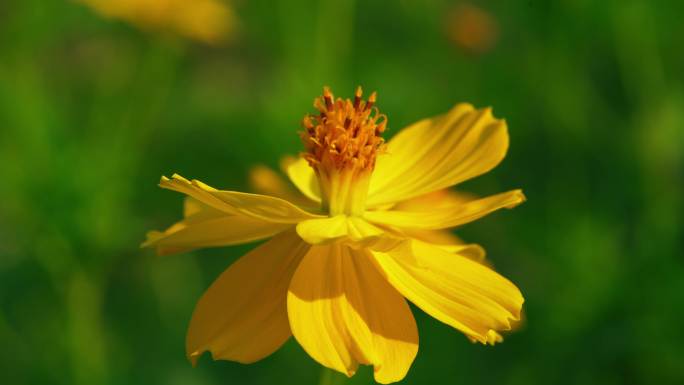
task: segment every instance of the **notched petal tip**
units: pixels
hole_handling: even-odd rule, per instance
[[[164,175],[161,176],[158,185],[159,187],[169,189],[173,189],[174,183],[178,181],[190,184],[191,182],[180,175],[174,172],[170,178]]]
[[[509,328],[505,330],[515,330],[518,326],[523,318],[522,313],[523,315],[523,306],[525,302],[525,299],[517,285],[513,285],[518,289],[518,305],[515,311],[512,312],[512,316],[508,318],[509,324]]]
[[[515,207],[527,201],[527,198],[523,192],[522,189],[517,189],[510,192],[512,193],[512,197],[511,202],[508,206],[504,206],[509,209],[510,209]]]
[[[376,262],[392,285],[408,299],[434,317],[482,343],[486,343],[494,338],[488,335],[490,330],[499,331],[510,330],[515,319],[520,317],[523,299],[519,289],[510,281],[489,268],[466,257],[457,255],[422,242],[411,241],[389,253],[373,253]]]
[[[153,231],[148,231],[146,234],[146,239],[140,244],[140,248],[145,248],[152,247],[162,236],[163,238],[163,232],[162,232],[155,230],[151,230]]]
[[[202,353],[198,351],[194,351],[194,352],[187,354],[186,356],[188,360],[191,364],[193,368],[196,368],[197,366],[198,361],[201,356]]]
[[[481,337],[476,337],[468,335],[466,337],[473,343],[479,343],[483,345],[493,346],[498,343],[502,343],[504,340],[503,336],[497,332],[493,330],[489,330],[486,335],[487,336]]]

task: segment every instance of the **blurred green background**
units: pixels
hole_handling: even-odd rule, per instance
[[[464,336],[415,309],[420,333],[420,352],[404,384],[684,384],[684,260],[682,256],[684,219],[684,1],[495,1],[463,3],[448,1],[233,1],[238,24],[230,43],[208,44],[154,28],[139,28],[121,20],[107,19],[82,4],[68,1],[2,0],[0,6],[0,383],[14,384],[316,384],[323,371],[292,339],[274,355],[252,366],[212,360],[206,354],[194,370],[184,357],[184,334],[196,300],[220,272],[252,246],[205,250],[161,259],[138,247],[147,230],[163,228],[181,216],[181,195],[157,188],[158,177],[176,172],[227,189],[246,190],[249,167],[258,163],[276,167],[281,156],[299,152],[298,123],[324,84],[341,96],[351,96],[356,84],[379,92],[378,106],[389,116],[389,136],[414,120],[444,112],[460,100],[488,107],[508,121],[512,144],[506,160],[495,171],[462,186],[483,195],[521,187],[529,202],[463,227],[458,235],[485,246],[497,270],[518,284],[526,298],[524,327],[493,348],[470,344]],[[366,366],[349,383],[372,384],[372,372]]]

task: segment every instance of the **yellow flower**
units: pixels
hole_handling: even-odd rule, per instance
[[[217,43],[228,39],[234,32],[236,21],[233,11],[222,2],[214,0],[82,0],[76,0],[87,5],[105,17],[114,18],[124,20],[142,28],[170,31],[180,35],[207,43]]]
[[[159,254],[169,254],[203,247],[226,246],[272,237],[234,263],[212,284],[196,306],[187,334],[187,355],[194,365],[201,354],[209,350],[214,358],[250,363],[270,355],[292,335],[318,363],[351,376],[359,364],[374,365],[375,380],[385,384],[403,379],[418,350],[418,332],[406,298],[432,316],[464,333],[469,339],[490,345],[503,340],[497,331],[508,330],[520,316],[523,298],[517,287],[483,263],[484,251],[479,245],[465,244],[444,230],[476,220],[500,208],[512,208],[525,200],[519,189],[483,198],[449,192],[444,189],[492,170],[504,157],[509,143],[505,121],[494,118],[490,109],[475,109],[469,104],[459,104],[442,116],[424,119],[406,128],[385,144],[381,136],[388,121],[374,106],[375,92],[364,102],[360,87],[353,100],[335,99],[326,87],[322,96],[314,101],[318,114],[305,116],[301,135],[307,151],[299,158],[285,163],[285,171],[301,196],[288,201],[296,193],[272,171],[263,167],[255,170],[252,178],[259,190],[271,192],[272,196],[214,189],[206,184],[176,175],[162,178],[159,186],[186,194],[184,219],[163,232],[151,232],[143,246],[155,247]]]
[[[447,15],[446,24],[448,36],[457,47],[469,53],[476,54],[483,54],[489,51],[495,46],[499,36],[499,26],[497,20],[492,14],[481,8],[469,3],[458,3]]]

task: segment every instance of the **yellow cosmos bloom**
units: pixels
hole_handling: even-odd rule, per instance
[[[491,170],[503,159],[509,145],[506,123],[493,117],[490,109],[476,109],[467,104],[458,104],[446,114],[420,121],[402,130],[386,144],[381,137],[388,120],[374,107],[375,93],[365,102],[359,87],[353,100],[335,99],[327,88],[314,104],[319,113],[304,117],[302,137],[307,152],[284,166],[294,188],[289,186],[268,168],[255,169],[252,179],[259,190],[272,193],[268,195],[221,190],[180,176],[162,177],[160,186],[186,194],[184,219],[162,232],[150,232],[144,246],[155,247],[159,254],[177,253],[203,247],[225,246],[271,238],[231,265],[211,286],[197,303],[187,334],[187,355],[194,365],[201,354],[209,350],[214,358],[250,363],[270,355],[293,335],[309,355],[325,366],[351,376],[360,364],[373,365],[376,382],[389,383],[403,379],[418,350],[418,333],[407,299],[435,318],[463,332],[471,340],[490,345],[503,340],[497,331],[508,330],[519,318],[524,298],[516,286],[483,263],[484,251],[479,245],[464,244],[445,230],[468,223],[501,208],[512,208],[525,200],[520,189],[482,198],[448,192],[447,188]]]
[[[87,5],[105,17],[114,18],[124,20],[142,28],[170,31],[180,35],[207,43],[217,43],[228,39],[234,32],[236,24],[236,19],[232,9],[226,6],[224,2],[212,0],[76,0]]]

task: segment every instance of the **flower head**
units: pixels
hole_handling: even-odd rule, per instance
[[[203,352],[210,351],[214,359],[254,362],[274,352],[292,335],[318,363],[352,376],[359,364],[374,365],[375,380],[385,384],[403,379],[418,351],[418,332],[406,298],[437,319],[463,332],[470,340],[488,345],[503,341],[499,331],[509,330],[520,317],[523,298],[517,287],[488,266],[482,246],[465,243],[445,230],[468,223],[501,208],[512,208],[526,199],[519,189],[482,198],[445,189],[491,170],[504,158],[508,145],[506,122],[493,117],[490,109],[478,110],[467,104],[460,104],[442,116],[424,119],[404,129],[386,144],[382,138],[388,119],[375,108],[375,92],[364,102],[360,87],[352,99],[335,99],[327,88],[313,103],[319,113],[305,116],[301,134],[306,150],[298,159],[287,160],[283,166],[299,196],[269,168],[255,168],[251,178],[256,189],[267,194],[254,194],[215,189],[203,183],[176,175],[162,178],[160,186],[186,194],[184,219],[162,232],[150,232],[144,246],[155,247],[160,254],[170,254],[205,247],[224,246],[271,238],[235,262],[217,279],[197,303],[187,335],[187,355],[194,364]]]
[[[385,115],[380,114],[374,105],[377,95],[372,93],[367,101],[362,100],[362,88],[358,87],[353,101],[349,99],[336,99],[326,86],[323,92],[323,96],[315,99],[314,106],[320,113],[316,115],[306,115],[302,122],[304,130],[301,134],[306,150],[303,157],[315,171],[319,184],[323,206],[332,215],[342,214],[361,215],[364,208],[370,176],[375,166],[377,155],[384,149],[384,140],[381,135],[386,127],[387,119]]]

